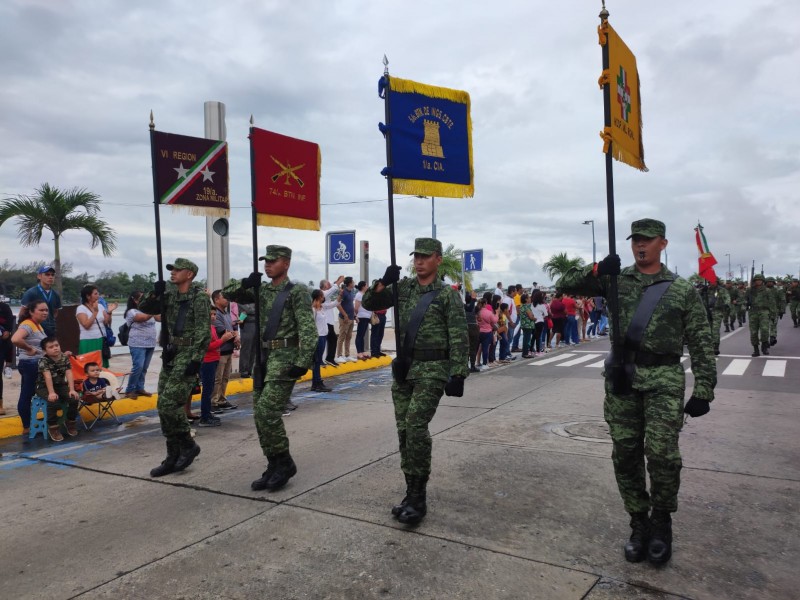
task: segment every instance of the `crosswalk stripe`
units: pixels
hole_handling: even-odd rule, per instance
[[[576,365],[593,360],[601,356],[600,354],[590,354],[586,355],[580,356],[566,362],[560,363],[556,366],[565,367],[572,366]]]
[[[588,365],[586,365],[586,367],[595,368],[600,368],[604,367],[605,361],[605,357],[604,359]]]
[[[763,371],[761,376],[782,377],[786,374],[785,373],[787,362],[786,360],[766,360]]]
[[[748,366],[752,361],[749,359],[733,359],[727,367],[722,373],[722,375],[730,375],[739,376],[743,375]]]
[[[573,357],[577,355],[571,353],[567,353],[552,357],[539,361],[534,361],[528,365],[535,366],[539,366],[559,361],[569,357]]]

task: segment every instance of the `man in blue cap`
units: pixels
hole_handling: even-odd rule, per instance
[[[53,288],[56,273],[54,267],[50,265],[41,266],[37,271],[37,276],[38,284],[28,289],[23,295],[21,301],[21,305],[24,306],[33,301],[43,300],[47,303],[49,311],[48,318],[41,324],[48,337],[56,336],[56,318],[58,311],[62,308],[62,304],[60,296]]]

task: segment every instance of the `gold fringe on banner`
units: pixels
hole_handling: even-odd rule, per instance
[[[599,37],[598,43],[602,46],[606,45],[607,43],[608,21],[606,20],[601,23],[598,27],[598,39]]]
[[[319,231],[321,227],[319,220],[306,219],[294,217],[268,214],[257,214],[257,225],[262,226],[269,226],[305,230]]]
[[[392,179],[394,194],[402,194],[454,198],[462,198],[473,197],[474,193],[474,184],[467,185],[428,181],[422,180]]]
[[[390,87],[391,91],[403,93],[416,93],[431,97],[444,99],[469,105],[470,101],[469,94],[464,91],[425,84],[409,80],[392,77],[390,79]]]
[[[177,204],[166,204],[175,212],[189,214],[193,216],[220,217],[228,218],[230,214],[230,209],[205,207]]]

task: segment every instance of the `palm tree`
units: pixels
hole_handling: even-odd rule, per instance
[[[443,250],[442,261],[438,269],[438,273],[440,277],[445,277],[456,283],[464,283],[467,290],[472,290],[472,276],[471,272],[464,273],[465,282],[462,282],[462,251],[454,247],[454,244],[450,244]],[[413,276],[415,272],[412,258],[407,268],[408,272]]]
[[[74,229],[87,231],[91,236],[91,249],[100,246],[104,256],[111,256],[116,249],[116,235],[106,222],[97,216],[100,210],[100,198],[96,194],[80,188],[62,191],[45,183],[32,196],[20,195],[5,199],[0,207],[0,227],[12,218],[18,218],[18,237],[23,246],[34,246],[40,244],[45,228],[53,234],[55,249],[53,265],[56,272],[54,287],[61,294],[62,288],[60,249],[60,239],[65,231]]]
[[[561,277],[573,267],[581,267],[585,265],[584,261],[581,257],[569,258],[565,252],[554,254],[549,260],[542,265],[543,270],[550,277],[551,281],[555,281]]]

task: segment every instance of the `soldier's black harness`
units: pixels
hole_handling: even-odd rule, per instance
[[[420,297],[410,316],[402,342],[402,354],[392,361],[392,371],[397,381],[401,383],[405,381],[411,366],[414,360],[424,361],[443,360],[449,357],[448,351],[439,349],[425,350],[414,350],[415,342],[421,324],[430,305],[444,288],[440,287],[426,292]]]
[[[272,350],[280,348],[295,347],[299,347],[299,340],[297,337],[291,338],[275,338],[279,327],[283,309],[293,287],[295,283],[289,282],[282,291],[278,293],[271,307],[267,323],[262,338],[262,348]]]

